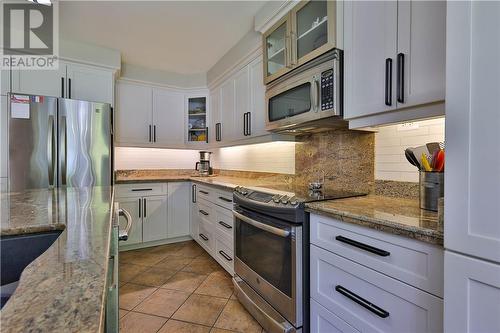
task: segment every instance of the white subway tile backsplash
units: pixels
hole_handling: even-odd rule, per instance
[[[399,130],[397,125],[392,125],[378,128],[378,132],[375,135],[375,178],[382,180],[390,180],[401,181],[418,182],[418,170],[407,161],[404,154],[404,150],[409,147],[414,147],[423,145],[429,142],[444,142],[444,118],[438,119],[427,120],[416,122],[419,128],[407,130]]]
[[[199,159],[198,151],[194,150],[167,149],[149,148],[117,147],[115,147],[115,170],[138,169],[194,169],[195,164]]]

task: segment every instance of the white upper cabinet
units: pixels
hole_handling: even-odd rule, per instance
[[[184,113],[184,94],[179,92],[165,89],[154,88],[152,93],[153,99],[153,127],[152,142],[161,145],[180,145],[184,143],[185,128],[184,124],[185,120]]]
[[[115,114],[115,141],[119,144],[149,144],[152,139],[152,87],[124,82],[117,82],[117,104]]]
[[[266,116],[265,93],[265,86],[263,83],[263,74],[262,67],[263,65],[262,56],[249,63],[250,87],[250,123],[249,127],[251,136],[258,136],[266,134],[265,125]]]
[[[229,79],[222,84],[220,88],[220,110],[222,123],[221,130],[221,140],[224,142],[232,141],[235,135],[234,134],[235,131],[233,123],[235,106],[235,85],[233,79]]]
[[[248,127],[249,123],[248,119],[250,104],[250,90],[249,73],[249,69],[246,65],[244,68],[237,72],[234,78],[234,102],[235,107],[234,114],[234,139],[241,139],[249,135]]]
[[[209,143],[215,143],[221,141],[220,133],[222,124],[220,106],[220,88],[216,88],[210,92],[209,98],[210,100],[210,108],[211,120],[209,128]]]
[[[349,119],[371,116],[387,112],[444,101],[446,41],[446,1],[387,1],[381,2],[359,1],[345,2],[344,35],[345,91],[344,118]],[[400,113],[392,118],[384,117],[382,122],[401,121],[444,114],[444,106],[438,110],[432,109]],[[381,120],[373,119],[373,125],[379,124]]]
[[[66,81],[66,65],[60,61],[59,69],[55,70],[12,70],[12,92],[17,93],[58,97],[65,97],[67,88]]]
[[[68,91],[67,98],[97,102],[108,103],[112,105],[114,104],[114,85],[113,87],[114,79],[113,73],[107,70],[98,69],[88,66],[73,64],[67,66],[67,87]]]
[[[12,70],[12,92],[17,93],[59,97],[114,104],[114,71],[102,68],[60,61],[58,70]]]
[[[344,62],[345,66],[344,77],[346,99],[344,105],[344,117],[349,119],[365,115],[396,109],[396,75],[395,70],[396,66],[397,36],[397,1],[374,2],[348,1],[345,5],[345,39]]]

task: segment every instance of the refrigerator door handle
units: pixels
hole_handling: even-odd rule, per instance
[[[55,137],[54,139],[55,133],[54,134],[55,126],[55,119],[53,115],[49,115],[49,128],[47,149],[48,167],[48,174],[49,186],[54,186],[54,171],[55,151]]]
[[[67,131],[66,116],[62,116],[60,125],[61,127],[61,136],[62,148],[60,152],[61,156],[61,179],[62,185],[67,185],[67,152]]]

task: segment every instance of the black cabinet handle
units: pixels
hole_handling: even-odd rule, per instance
[[[386,59],[385,70],[385,105],[390,106],[392,105],[392,61],[391,57]]]
[[[149,142],[153,141],[152,140],[152,127],[153,126],[149,125]]]
[[[70,100],[71,98],[71,78],[69,78],[68,81],[68,96]]]
[[[153,128],[153,142],[156,142],[156,125],[154,125]]]
[[[219,122],[220,123],[216,123],[216,141],[221,141],[221,123]]]
[[[336,240],[350,245],[361,249],[377,255],[385,257],[390,255],[390,252],[380,249],[374,247],[354,240],[341,236],[336,236],[335,238]]]
[[[147,210],[146,206],[147,208],[146,198],[144,198],[143,201],[143,207],[144,205],[143,210],[143,216],[145,219],[147,215],[146,212],[146,208]]]
[[[243,118],[244,121],[243,126],[243,135],[246,136],[247,136],[247,113],[244,113],[243,116],[244,120]]]
[[[204,235],[205,234],[200,233],[199,235],[203,240],[207,241],[210,239]]]
[[[139,218],[141,218],[141,212],[142,200],[143,199],[139,198],[139,211],[138,215],[139,213]]]
[[[65,93],[64,92],[64,77],[61,77],[61,98],[64,98]]]
[[[205,142],[208,143],[209,141],[209,129],[207,126],[205,129],[206,138]]]
[[[150,188],[146,188],[142,189],[141,188],[137,189],[132,189],[131,191],[135,192],[146,191],[151,191],[154,189]]]
[[[399,53],[397,56],[398,73],[397,80],[397,100],[400,104],[405,102],[404,97],[404,77],[405,59],[404,61],[405,56],[404,53]]]
[[[337,285],[335,288],[336,291],[358,304],[362,306],[373,313],[382,318],[386,318],[390,316],[389,312],[388,312],[372,303],[357,295],[356,294],[340,285]]]
[[[207,195],[209,194],[209,192],[201,190],[198,191],[201,193]]]
[[[232,226],[222,221],[219,221],[218,223],[228,229],[232,229]]]
[[[233,259],[222,250],[220,250],[219,253],[228,261],[232,261]]]
[[[205,211],[200,209],[199,212],[204,215],[207,216],[210,214]]]
[[[192,186],[192,202],[195,203],[196,203],[196,186],[194,183]]]
[[[232,200],[221,196],[217,197],[221,200],[222,200],[229,203],[233,201]]]
[[[251,112],[247,112],[247,136],[250,136],[251,134]]]

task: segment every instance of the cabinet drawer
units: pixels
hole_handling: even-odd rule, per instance
[[[141,184],[119,184],[115,186],[115,191],[116,197],[140,197],[147,196],[160,195],[167,194],[167,184],[163,184],[153,183],[151,184],[145,183]]]
[[[232,192],[218,190],[213,193],[213,197],[214,201],[216,204],[221,206],[228,210],[232,210],[233,208],[233,196]]]
[[[202,223],[203,223],[212,225],[215,218],[214,210],[211,203],[202,199],[198,199],[196,206],[196,214],[197,214],[201,224]]]
[[[206,226],[201,223],[198,227],[198,233],[197,238],[200,245],[205,248],[206,251],[213,256],[214,255],[215,243],[214,234],[206,228]]]
[[[443,296],[443,251],[441,247],[402,237],[354,225],[317,215],[311,215],[311,232],[310,237],[311,243],[380,272],[441,297]]]
[[[344,258],[319,248],[311,244],[311,297],[357,330],[375,332],[442,332],[443,328],[442,321],[443,303],[441,299],[432,295]]]
[[[202,198],[208,201],[212,201],[211,197],[215,195],[211,193],[215,191],[212,188],[208,187],[198,184],[196,184],[197,198],[198,199]]]
[[[321,333],[325,332],[332,333],[359,333],[359,331],[354,328],[337,316],[328,310],[312,299],[311,298],[310,307],[310,317],[311,333]]]
[[[232,275],[234,272],[234,257],[233,255],[232,244],[230,248],[227,243],[229,241],[223,237],[220,237],[220,235],[216,235],[215,242],[215,259]]]
[[[218,233],[224,234],[232,240],[233,238],[233,219],[232,212],[224,208],[216,206],[215,209],[215,223]]]

